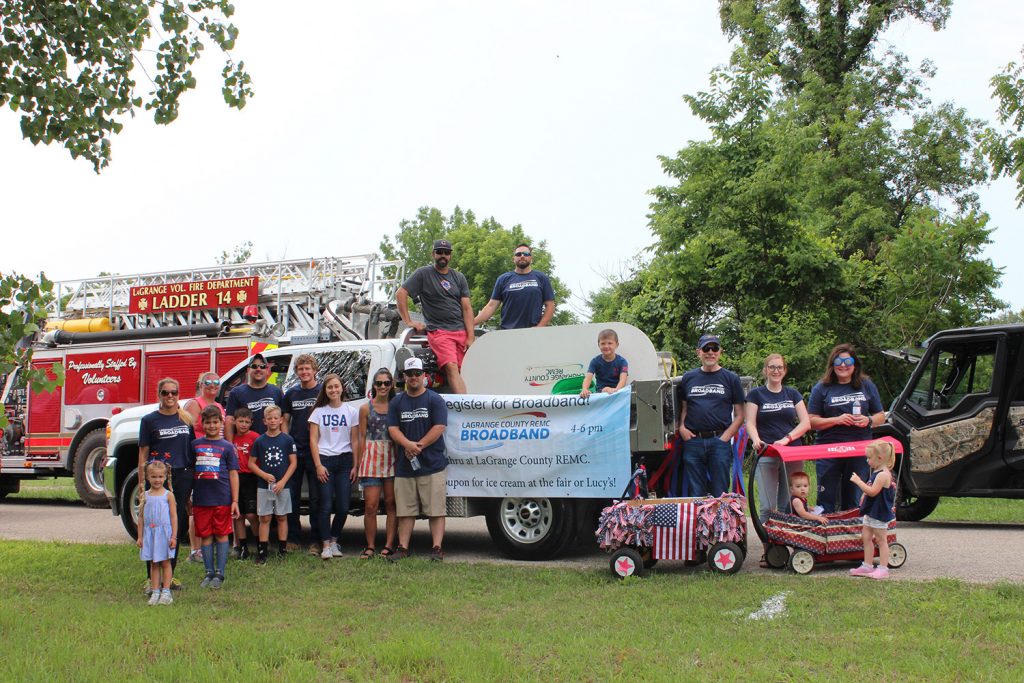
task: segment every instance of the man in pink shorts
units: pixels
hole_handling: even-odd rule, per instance
[[[460,372],[463,359],[474,338],[474,319],[468,283],[464,275],[449,267],[452,250],[451,242],[444,239],[434,240],[432,253],[434,264],[417,269],[397,291],[398,310],[404,322],[418,332],[426,330],[428,343],[437,358],[439,367],[445,372],[448,384],[455,393],[466,393],[466,387]],[[425,322],[413,321],[410,315],[408,303],[410,296],[419,303]]]

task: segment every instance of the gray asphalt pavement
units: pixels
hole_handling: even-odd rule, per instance
[[[901,524],[897,533],[898,539],[907,549],[908,560],[902,569],[893,572],[893,578],[924,580],[939,578],[954,578],[970,582],[986,583],[1007,582],[1024,583],[1024,525],[925,522]],[[120,521],[107,510],[92,510],[74,502],[9,499],[0,503],[0,539],[11,539],[116,544],[129,544],[130,540]],[[483,518],[452,519],[448,523],[445,546],[448,561],[505,563],[537,566],[536,563],[517,562],[504,558],[491,542]],[[575,550],[561,559],[543,564],[549,566],[606,569],[609,557],[595,547]],[[342,544],[349,557],[354,557],[362,546],[362,518],[356,517],[348,521]],[[752,529],[749,537],[750,553],[741,571],[749,573],[776,571],[757,568],[762,547]],[[412,546],[414,552],[428,553],[430,544],[425,522],[418,522]],[[844,575],[851,566],[848,562],[818,565],[810,576]],[[661,573],[691,573],[702,569],[686,567],[680,562],[661,562],[656,569]]]

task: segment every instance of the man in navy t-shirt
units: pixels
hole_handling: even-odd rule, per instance
[[[252,423],[251,430],[258,434],[264,434],[266,429],[263,419],[263,410],[270,405],[276,405],[284,410],[284,397],[280,387],[268,384],[270,369],[269,364],[262,354],[257,353],[251,357],[248,375],[248,382],[235,387],[229,394],[226,409],[225,440],[232,441],[234,437],[234,411],[239,407],[247,407],[252,413]]]
[[[295,373],[299,380],[299,384],[288,389],[284,396],[284,409],[285,429],[295,442],[297,459],[295,471],[289,481],[292,503],[292,511],[288,518],[288,538],[289,550],[297,549],[301,528],[300,514],[301,488],[305,477],[309,498],[309,519],[312,536],[318,538],[319,483],[316,477],[316,469],[312,460],[309,442],[309,428],[308,418],[321,387],[316,378],[318,364],[316,358],[310,354],[301,354],[295,361]]]
[[[729,489],[732,455],[730,441],[743,423],[744,393],[738,375],[720,366],[721,344],[719,338],[713,335],[703,335],[696,350],[702,366],[684,373],[679,386],[677,398],[681,408],[678,431],[683,440],[684,471],[688,496],[721,495]]]
[[[409,358],[403,368],[406,390],[393,398],[389,404],[388,421],[389,434],[397,446],[395,461],[395,491],[398,520],[399,547],[389,559],[402,559],[409,555],[409,545],[416,517],[420,515],[427,516],[433,544],[431,560],[443,560],[442,544],[445,527],[446,505],[446,469],[448,462],[443,438],[447,423],[447,408],[443,399],[424,385],[422,361],[417,358]]]
[[[501,309],[501,329],[516,329],[547,326],[553,316],[555,308],[554,293],[550,280],[546,274],[532,269],[532,250],[529,245],[522,243],[516,247],[513,256],[514,269],[499,276],[495,284],[489,301],[474,319],[474,324],[479,325],[492,317],[500,303]]]

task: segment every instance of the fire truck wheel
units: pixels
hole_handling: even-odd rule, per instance
[[[136,521],[138,517],[139,505],[139,500],[138,469],[136,468],[126,477],[120,493],[120,515],[122,523],[126,531],[133,539],[137,537],[137,528]]]
[[[646,574],[645,566],[640,554],[634,549],[630,547],[622,547],[612,553],[609,564],[612,575],[616,578],[623,579],[629,576],[636,576],[641,577]]]
[[[534,561],[553,559],[567,550],[575,542],[575,501],[544,498],[517,498],[507,497],[496,500],[486,514],[487,527],[492,539],[499,550],[512,559]]]
[[[106,453],[105,429],[96,429],[86,434],[78,446],[74,456],[73,469],[76,491],[83,502],[90,508],[108,508],[109,504],[104,491],[102,466]]]

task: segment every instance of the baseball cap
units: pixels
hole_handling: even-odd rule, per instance
[[[422,361],[418,358],[414,357],[406,360],[404,366],[403,371],[414,370],[423,370],[423,366]]]
[[[433,250],[443,249],[452,250],[451,242],[445,239],[438,239],[433,242]]]
[[[261,353],[254,353],[249,359],[250,363],[255,360],[260,360],[266,362],[266,360],[263,354]]]
[[[706,334],[700,338],[698,343],[697,348],[702,348],[709,343],[713,343],[721,345],[720,339],[716,335],[710,334]]]

